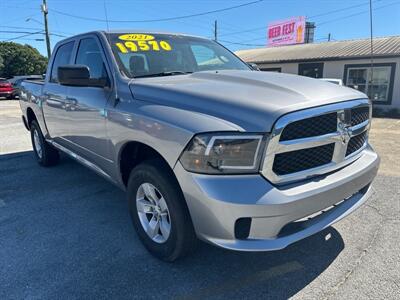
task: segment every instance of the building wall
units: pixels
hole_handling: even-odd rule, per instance
[[[335,78],[344,80],[344,75],[345,65],[355,64],[370,64],[370,59],[355,59],[353,60],[323,61],[320,61],[324,63],[323,72],[323,78]],[[375,106],[383,110],[389,110],[395,108],[400,110],[400,55],[399,57],[382,59],[376,58],[374,60],[375,63],[396,63],[395,73],[394,80],[391,105],[383,105],[375,104]],[[298,67],[299,63],[281,63],[277,64],[259,64],[259,68],[281,68],[281,72],[286,73],[294,74],[298,74]]]

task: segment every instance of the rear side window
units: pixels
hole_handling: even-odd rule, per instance
[[[88,66],[91,79],[102,79],[107,78],[107,74],[100,49],[95,39],[91,38],[85,38],[80,41],[79,48],[77,54],[76,60],[76,64],[84,65]]]
[[[57,83],[58,81],[58,67],[61,66],[70,64],[70,61],[74,44],[74,42],[69,42],[59,47],[56,53],[53,64],[52,68],[50,81],[53,82]]]

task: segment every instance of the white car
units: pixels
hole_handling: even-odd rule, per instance
[[[321,80],[327,81],[335,84],[343,86],[341,85],[343,85],[343,81],[341,79],[329,78],[321,78]]]

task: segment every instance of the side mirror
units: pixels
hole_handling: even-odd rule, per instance
[[[253,63],[248,63],[248,65],[252,70],[256,71],[260,71],[259,66],[258,68],[257,64]]]
[[[91,79],[90,76],[89,67],[84,65],[66,65],[58,67],[58,80],[61,85],[73,86],[88,87],[92,86],[93,87],[106,87],[108,84],[108,80],[105,78],[95,79]]]

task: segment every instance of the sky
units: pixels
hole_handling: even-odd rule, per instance
[[[331,40],[340,40],[370,37],[369,12],[369,0],[266,0],[262,1],[248,0],[178,0],[172,1],[164,0],[47,0],[49,11],[48,17],[51,36],[51,48],[57,42],[68,36],[92,30],[107,29],[106,14],[109,21],[108,29],[126,29],[132,33],[134,29],[153,30],[187,33],[212,38],[214,34],[214,21],[217,20],[218,41],[233,51],[241,49],[257,48],[266,45],[267,24],[274,21],[299,16],[306,16],[308,21],[316,22],[315,42],[325,42],[331,33]],[[33,46],[46,56],[46,50],[43,33],[43,15],[40,9],[41,0],[0,0],[0,41],[12,41]],[[373,36],[383,36],[400,35],[400,0],[373,0]],[[188,18],[184,16],[219,10],[240,5],[244,6]],[[175,17],[185,17],[180,19],[159,21],[155,20]]]

